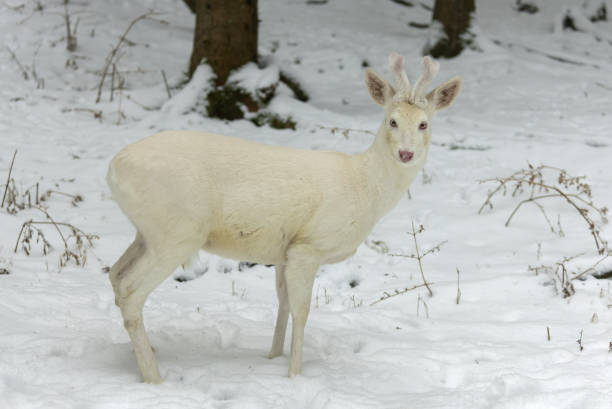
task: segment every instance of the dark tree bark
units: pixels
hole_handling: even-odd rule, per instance
[[[184,0],[184,2],[189,9],[190,9],[192,13],[196,13],[196,0]]]
[[[190,78],[204,57],[217,76],[216,81],[217,85],[223,85],[232,70],[252,61],[257,62],[258,26],[258,19],[257,0],[186,0],[186,5],[195,4],[196,25],[189,71]]]
[[[470,39],[467,35],[471,20],[471,15],[475,10],[475,0],[436,0],[433,13],[433,21],[441,24],[445,35],[437,39],[435,44],[429,44],[427,52],[435,58],[443,57],[447,58],[451,58],[461,53],[465,46],[469,44]]]

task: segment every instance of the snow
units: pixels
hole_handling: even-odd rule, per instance
[[[546,203],[554,220],[559,213],[565,236],[554,235],[535,207],[519,210],[509,227],[503,226],[517,199],[496,197],[493,209],[477,214],[491,186],[477,181],[513,173],[528,162],[565,168],[570,174],[587,176],[597,204],[612,205],[610,164],[612,136],[610,43],[583,32],[553,32],[558,16],[568,7],[580,7],[583,1],[538,2],[539,14],[514,13],[515,1],[497,0],[477,3],[478,42],[484,52],[467,51],[458,58],[443,61],[435,85],[455,75],[463,76],[463,90],[454,105],[433,120],[433,144],[423,176],[416,179],[407,197],[376,226],[369,240],[383,240],[392,252],[412,253],[411,219],[427,228],[418,238],[423,250],[448,239],[439,252],[424,258],[425,273],[435,294],[431,298],[423,288],[369,306],[384,293],[422,283],[415,260],[382,255],[363,244],[355,256],[339,264],[323,266],[317,276],[305,339],[303,376],[287,379],[288,356],[267,360],[277,308],[273,268],[258,265],[250,268],[202,252],[173,275],[190,281],[166,280],[146,301],[145,321],[165,382],[160,385],[143,384],[104,268],[112,264],[132,240],[134,230],[111,198],[104,179],[109,159],[126,144],[163,129],[198,129],[281,145],[353,153],[366,149],[373,136],[363,132],[333,133],[321,126],[375,131],[382,118],[381,109],[368,97],[363,80],[363,60],[388,79],[387,55],[394,50],[406,57],[408,76],[414,81],[420,67],[419,54],[429,32],[407,26],[409,21],[428,22],[431,14],[420,6],[409,8],[390,2],[331,0],[326,5],[310,6],[304,1],[260,1],[260,49],[280,68],[302,80],[312,99],[304,104],[283,91],[268,107],[274,112],[292,115],[299,125],[296,131],[258,128],[248,121],[225,122],[209,119],[192,110],[212,74],[202,66],[193,82],[180,90],[191,49],[193,18],[181,1],[142,0],[68,3],[79,23],[77,51],[65,51],[62,1],[43,1],[44,9],[37,12],[35,2],[4,1],[0,17],[2,43],[14,52],[31,77],[27,81],[5,47],[0,49],[0,183],[4,183],[14,149],[18,150],[12,176],[21,192],[37,182],[42,188],[83,195],[84,201],[73,207],[69,198],[54,195],[45,203],[52,217],[99,236],[85,266],[57,266],[63,244],[52,228],[41,227],[54,248],[45,256],[34,243],[31,256],[13,250],[20,227],[27,219],[44,220],[44,214],[29,208],[12,215],[0,210],[0,266],[11,272],[0,276],[0,408],[323,408],[327,409],[364,408],[574,408],[607,409],[612,408],[612,283],[591,277],[574,283],[577,293],[568,299],[555,294],[549,274],[535,274],[527,268],[583,253],[572,265],[582,269],[599,259],[583,221],[560,201]],[[125,90],[116,92],[111,103],[107,81],[100,104],[93,103],[105,58],[132,19],[151,8],[165,12],[158,21],[140,21],[131,31],[117,67],[125,81]],[[279,75],[273,71],[245,76],[257,85]],[[603,39],[612,36],[612,22],[594,23]],[[160,70],[167,74],[173,96],[169,101]],[[457,304],[457,267],[460,271],[461,301]],[[603,235],[612,240],[610,225],[601,225]],[[33,66],[44,87],[32,79]],[[582,330],[582,352],[576,344]],[[102,111],[100,120],[89,110]],[[552,55],[579,63],[561,62]]]
[[[248,91],[252,95],[257,95],[258,90],[277,86],[279,79],[279,71],[277,66],[271,65],[261,69],[254,63],[249,63],[235,71],[228,79],[228,83],[235,83],[242,88]]]
[[[190,81],[164,104],[161,109],[162,113],[166,113],[172,116],[177,116],[188,113],[193,110],[197,103],[203,99],[211,88],[211,81],[215,76],[209,65],[199,65],[196,69]]]

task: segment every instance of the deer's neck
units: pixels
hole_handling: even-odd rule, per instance
[[[356,156],[359,172],[366,188],[367,198],[377,220],[393,208],[406,192],[412,182],[425,163],[426,155],[422,155],[420,159],[410,167],[404,166],[393,156],[394,152],[388,147],[386,128],[381,124],[373,143],[365,152]]]

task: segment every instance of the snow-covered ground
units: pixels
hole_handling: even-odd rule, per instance
[[[408,8],[389,1],[330,0],[326,6],[308,6],[305,0],[260,0],[260,52],[300,79],[312,97],[306,105],[281,94],[270,105],[275,112],[293,115],[299,125],[296,131],[257,128],[248,121],[226,123],[186,111],[184,104],[198,89],[187,89],[168,101],[161,74],[163,68],[172,86],[182,81],[191,49],[193,17],[179,0],[96,1],[69,2],[74,22],[78,17],[77,48],[72,54],[65,49],[62,1],[6,1],[0,7],[0,183],[4,183],[14,149],[18,150],[12,175],[20,192],[38,182],[41,189],[80,194],[84,200],[74,207],[66,197],[54,195],[44,204],[53,218],[99,236],[84,268],[70,264],[60,269],[61,240],[50,226],[39,226],[54,247],[46,256],[34,242],[31,256],[13,250],[22,222],[45,219],[43,213],[29,208],[12,215],[0,210],[0,266],[11,273],[0,277],[0,408],[306,408],[577,408],[612,409],[612,286],[610,280],[574,281],[576,294],[568,298],[555,294],[549,274],[535,274],[527,268],[584,253],[574,264],[585,266],[599,259],[583,220],[563,202],[551,200],[546,206],[555,224],[559,213],[565,236],[554,235],[535,206],[519,210],[508,228],[503,225],[518,199],[500,196],[482,216],[477,213],[491,186],[477,183],[482,179],[509,174],[531,163],[565,168],[570,174],[587,175],[597,204],[612,206],[612,44],[612,22],[597,22],[599,42],[591,34],[555,31],[563,5],[579,6],[583,1],[538,1],[539,14],[514,13],[514,0],[478,1],[477,36],[482,52],[468,51],[452,61],[442,60],[438,82],[458,74],[463,77],[463,90],[454,105],[435,118],[433,144],[423,177],[416,180],[406,198],[376,226],[369,240],[382,240],[394,252],[413,253],[411,218],[427,228],[419,237],[422,249],[447,240],[439,252],[424,258],[425,273],[433,285],[434,297],[421,288],[371,306],[383,293],[422,283],[415,260],[385,256],[364,245],[348,261],[322,267],[316,279],[313,306],[306,330],[303,376],[287,379],[288,356],[267,360],[277,306],[272,267],[238,268],[238,263],[201,253],[185,271],[178,269],[174,276],[200,276],[184,283],[169,278],[150,296],[145,307],[145,321],[165,382],[161,385],[143,384],[104,268],[112,264],[132,240],[133,229],[111,198],[104,179],[109,159],[126,144],[163,129],[199,129],[288,146],[353,153],[365,149],[372,140],[367,133],[334,134],[320,126],[376,130],[383,113],[369,98],[363,80],[363,60],[388,79],[387,56],[393,50],[406,56],[409,75],[414,78],[427,31],[408,26],[408,22],[429,22],[431,13],[420,6]],[[106,85],[99,105],[94,103],[103,61],[131,20],[150,8],[165,12],[157,21],[140,21],[133,29],[118,65],[127,88],[110,103]],[[29,75],[27,80],[7,50],[11,49]],[[461,300],[457,305],[457,267],[460,271]],[[602,234],[612,240],[610,226],[601,225]],[[612,263],[605,261],[599,267],[610,270]],[[582,352],[576,342],[582,330]],[[88,109],[102,112],[100,120]]]

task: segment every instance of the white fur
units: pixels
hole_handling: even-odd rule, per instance
[[[420,122],[429,120],[435,111],[438,88],[427,96],[432,102],[426,111],[406,102],[392,103],[392,88],[373,71],[366,72],[370,94],[376,88],[385,90],[383,98],[378,91],[378,102],[385,107],[386,116],[372,145],[364,153],[353,155],[331,152],[319,152],[267,145],[231,137],[193,131],[171,131],[153,135],[123,149],[111,161],[107,179],[114,198],[138,231],[134,242],[111,268],[110,279],[145,381],[155,383],[161,380],[155,357],[144,329],[142,308],[147,297],[174,269],[199,249],[230,258],[275,265],[279,311],[269,357],[282,355],[289,312],[293,322],[289,376],[301,373],[303,334],[310,306],[314,278],[320,265],[338,262],[352,256],[379,219],[393,207],[404,194],[425,162],[429,144],[431,126],[425,131],[417,129]],[[397,157],[400,149],[408,149],[415,153],[413,159],[405,164]],[[398,123],[397,129],[389,126],[390,117]]]

